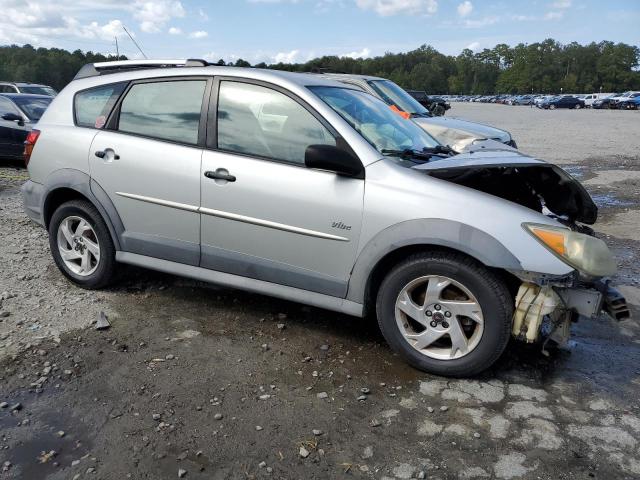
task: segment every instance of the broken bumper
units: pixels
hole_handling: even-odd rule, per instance
[[[580,317],[595,318],[603,311],[616,320],[624,320],[630,318],[630,312],[625,299],[620,292],[610,285],[608,280],[601,279],[587,284],[580,284],[576,286],[540,285],[526,281],[521,285],[516,297],[516,301],[512,333],[516,338],[531,343],[538,340],[544,318],[550,319],[553,328],[552,335],[556,334],[557,339],[564,340],[568,339],[569,324],[573,321],[577,321]]]

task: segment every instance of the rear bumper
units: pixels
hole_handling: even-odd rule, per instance
[[[42,209],[44,190],[44,185],[29,180],[22,185],[21,190],[23,201],[25,211],[29,218],[38,224],[44,227],[44,221]]]

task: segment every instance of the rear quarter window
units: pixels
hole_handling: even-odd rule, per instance
[[[74,110],[76,125],[83,127],[95,128],[99,129],[103,128],[106,123],[107,118],[126,86],[126,82],[101,86],[81,91],[75,95],[74,104]]]

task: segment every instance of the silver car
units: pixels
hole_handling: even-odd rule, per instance
[[[27,140],[25,155],[31,180],[22,187],[26,213],[49,232],[51,254],[64,276],[83,288],[100,288],[110,284],[120,262],[287,299],[352,315],[376,318],[388,343],[416,368],[442,375],[468,376],[486,369],[498,359],[511,336],[529,342],[537,341],[543,322],[549,323],[553,340],[565,342],[572,319],[596,316],[603,308],[621,319],[628,315],[625,302],[606,282],[616,268],[609,249],[584,226],[596,221],[597,209],[582,186],[560,168],[511,151],[488,151],[455,155],[415,124],[392,112],[385,103],[367,93],[317,75],[207,65],[203,60],[119,62],[87,65],[55,99]]]
[[[475,145],[481,143],[494,149],[499,148],[508,149],[508,147],[517,148],[517,144],[509,132],[488,125],[452,117],[434,116],[413,97],[399,86],[390,80],[378,77],[352,74],[341,74],[325,73],[324,76],[358,88],[379,98],[402,114],[410,117],[433,137],[443,144],[451,146],[455,152],[463,152],[472,150]]]

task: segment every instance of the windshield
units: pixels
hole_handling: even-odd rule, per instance
[[[36,122],[40,119],[44,112],[51,102],[53,98],[19,98],[18,96],[11,98],[32,122]]]
[[[51,96],[56,96],[57,92],[53,88],[46,86],[32,86],[28,87],[20,87],[20,93],[31,94],[35,94]]]
[[[376,80],[367,82],[376,93],[389,105],[394,105],[402,111],[415,115],[425,115],[430,116],[430,112],[414,98],[404,90],[392,81],[386,80]]]
[[[390,109],[388,105],[371,95],[367,93],[346,88],[312,86],[308,88],[340,115],[374,147],[381,153],[388,150],[403,150],[408,149],[420,151],[426,148],[434,148],[440,144],[410,119],[405,119]]]

